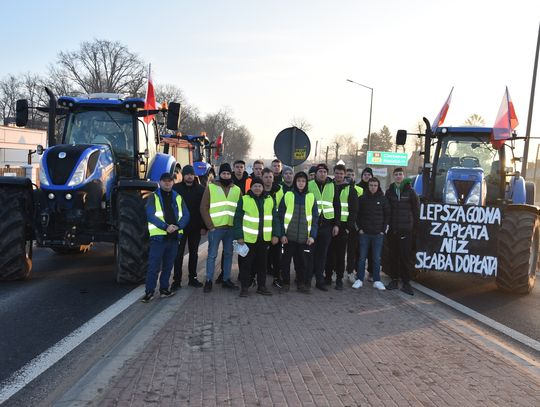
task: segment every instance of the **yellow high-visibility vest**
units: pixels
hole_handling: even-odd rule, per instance
[[[308,184],[308,191],[313,194],[317,203],[319,213],[320,217],[322,215],[326,219],[334,219],[335,216],[334,211],[333,202],[335,190],[333,182],[324,184],[322,194],[315,180],[311,180]]]
[[[154,192],[155,206],[155,216],[159,219],[165,222],[164,214],[158,194]],[[152,223],[148,221],[148,228],[150,237],[155,236],[162,236],[160,235],[166,236],[167,232],[161,229]],[[176,197],[176,201],[178,208],[178,217],[177,221],[179,222],[183,216],[182,205],[182,197],[178,194]],[[183,235],[183,230],[179,230],[178,233]]]
[[[286,210],[284,217],[284,225],[285,233],[287,232],[290,222],[293,216],[295,201],[295,196],[293,192],[289,191],[284,195],[284,199]],[[308,228],[307,235],[310,236],[311,229],[312,225],[312,211],[315,200],[315,197],[312,193],[308,192],[305,198],[305,214],[307,222]]]
[[[241,196],[241,191],[238,186],[234,185],[230,188],[228,196],[225,196],[224,190],[220,187],[212,183],[209,185],[210,199],[210,207],[209,212],[212,222],[215,227],[229,226],[233,226],[234,220],[234,216],[238,202]]]
[[[243,203],[243,209],[244,213],[243,217],[242,228],[245,242],[250,243],[255,243],[257,240],[259,232],[260,213],[255,199],[249,195],[245,195],[242,197]],[[272,235],[272,226],[274,203],[272,197],[268,196],[264,199],[263,212],[263,241],[270,242]]]

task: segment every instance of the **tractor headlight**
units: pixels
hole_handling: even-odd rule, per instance
[[[85,158],[78,164],[70,180],[67,185],[70,186],[75,186],[80,184],[84,181],[86,173],[87,167],[87,159]]]
[[[39,173],[39,177],[40,185],[43,186],[50,186],[50,184],[47,178],[46,172],[43,167],[41,167]]]
[[[481,203],[481,187],[479,182],[478,181],[473,187],[470,192],[468,197],[466,200],[465,204],[468,205],[480,205]]]
[[[446,183],[445,194],[445,198],[444,202],[450,204],[456,204],[458,203],[457,194],[452,180],[448,180]]]

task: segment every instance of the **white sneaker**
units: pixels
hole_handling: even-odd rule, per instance
[[[386,289],[384,285],[381,281],[376,281],[373,283],[373,287],[378,290],[384,290]]]
[[[352,286],[352,288],[357,289],[361,288],[363,286],[363,282],[359,279],[357,279]]]

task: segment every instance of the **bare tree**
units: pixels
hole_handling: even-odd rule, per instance
[[[0,81],[0,117],[5,126],[15,118],[15,108],[16,100],[22,98],[22,87],[20,79],[13,75],[8,75]]]
[[[251,146],[253,138],[245,126],[239,125],[227,109],[223,109],[217,113],[207,115],[202,123],[203,127],[211,141],[215,141],[223,130],[224,135],[223,142],[224,146],[222,162],[230,162],[239,159],[244,159],[248,156]]]
[[[64,87],[66,91],[86,94],[99,92],[120,93],[131,95],[136,95],[140,93],[147,79],[145,64],[138,56],[118,41],[101,40],[96,39],[91,42],[83,42],[77,51],[63,51],[58,54],[56,64],[50,67],[50,76],[53,82],[60,88]]]
[[[337,145],[337,148],[341,154],[349,155],[351,156],[355,155],[358,148],[358,142],[355,137],[351,134],[342,134],[340,135],[336,135],[332,138],[331,143],[335,150]]]
[[[312,125],[305,118],[301,117],[293,117],[290,123],[291,125],[300,129],[307,133],[312,129]]]
[[[485,121],[483,117],[481,115],[477,114],[472,114],[465,120],[464,125],[471,126],[485,126]]]

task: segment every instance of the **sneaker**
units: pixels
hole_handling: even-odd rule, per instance
[[[261,287],[256,290],[257,295],[258,294],[260,294],[266,296],[272,296],[272,293],[265,287]]]
[[[273,287],[280,289],[283,288],[283,283],[278,279],[274,279],[273,284],[272,282]]]
[[[401,288],[401,291],[409,295],[414,295],[414,292],[412,287],[409,282],[404,282]]]
[[[221,272],[217,278],[216,280],[216,284],[222,284],[223,282],[223,272]]]
[[[285,283],[282,285],[282,289],[284,292],[288,292],[290,289],[290,284]]]
[[[240,291],[239,297],[241,297],[245,298],[249,296],[248,288],[242,288]]]
[[[230,280],[227,280],[223,281],[222,286],[223,288],[230,289],[236,289],[240,288],[236,285],[229,279]]]
[[[188,285],[193,287],[198,288],[202,287],[204,285],[196,278],[189,280]]]
[[[358,289],[362,287],[363,285],[363,284],[362,280],[358,279],[357,279],[352,286],[353,289]]]
[[[373,287],[378,290],[386,290],[385,286],[384,285],[381,281],[376,281],[373,283]]]
[[[342,279],[336,279],[335,288],[335,289],[340,291],[343,290],[343,284]]]
[[[204,285],[204,287],[203,291],[206,293],[211,292],[212,288],[212,281],[208,280],[207,280]]]
[[[298,286],[297,291],[304,294],[311,294],[311,289],[309,287],[303,286]]]
[[[141,300],[141,302],[146,303],[150,302],[153,298],[154,297],[154,293],[152,292],[146,292],[144,297]]]
[[[356,280],[356,277],[354,272],[349,272],[348,275],[348,279],[351,284],[354,284]]]
[[[324,282],[325,285],[331,285],[332,283],[332,277],[325,277]]]
[[[160,291],[160,298],[165,298],[173,296],[175,293],[175,292],[165,289],[161,290]]]
[[[396,279],[392,279],[390,283],[389,283],[385,286],[386,290],[394,290],[398,288],[399,287],[398,280]]]
[[[171,286],[170,290],[173,291],[173,292],[178,290],[181,289],[181,284],[178,282],[174,281],[171,285]]]
[[[324,284],[322,283],[316,283],[315,287],[320,290],[325,292],[329,291],[328,290]]]

